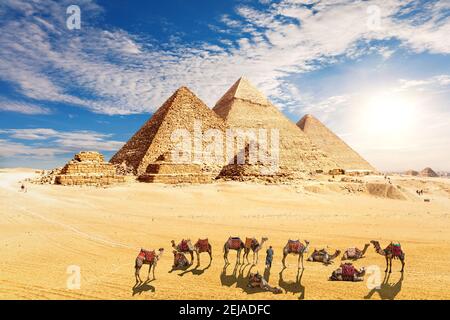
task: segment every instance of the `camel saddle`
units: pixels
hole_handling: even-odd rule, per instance
[[[228,243],[230,249],[232,249],[236,250],[240,249],[242,241],[239,237],[232,237],[234,238],[229,238]]]
[[[357,256],[357,252],[358,252],[357,248],[353,247],[352,248],[348,248],[347,250],[347,254],[348,258],[350,258],[351,259],[356,257]]]
[[[154,261],[156,254],[154,250],[150,251],[149,250],[141,249],[140,254],[139,252],[138,258],[139,258],[145,261],[150,262]]]
[[[179,250],[180,251],[185,252],[190,250],[188,249],[190,249],[188,244],[188,240],[185,240],[183,239],[178,246]]]
[[[203,252],[207,252],[209,249],[209,243],[208,238],[204,239],[198,239],[198,240],[196,244],[196,248],[197,247],[199,253]]]
[[[255,239],[253,238],[246,238],[245,244],[245,248],[250,249],[251,249],[254,243]]]
[[[389,247],[389,251],[391,251],[394,257],[400,257],[402,255],[402,251],[401,246],[400,244],[396,244],[392,243]]]
[[[185,255],[183,253],[177,252],[175,254],[174,252],[174,257],[175,265],[185,265],[187,263],[187,259]]]
[[[357,271],[355,267],[350,263],[344,263],[346,264],[341,264],[342,273],[342,277],[344,281],[353,281],[354,275],[355,275]]]
[[[303,250],[304,246],[299,240],[289,240],[288,242],[288,246],[289,252],[298,253],[299,253]]]

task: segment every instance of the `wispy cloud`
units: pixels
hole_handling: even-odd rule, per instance
[[[29,156],[37,157],[50,156],[54,156],[60,154],[75,153],[81,150],[108,151],[116,151],[123,145],[122,141],[111,140],[111,134],[106,134],[90,131],[59,131],[47,128],[36,128],[32,129],[4,129],[0,130],[0,135],[5,137],[0,139],[0,157]]]
[[[294,105],[300,100],[287,89],[287,76],[316,69],[333,62],[340,56],[354,58],[365,53],[368,48],[375,48],[369,41],[378,40],[398,39],[404,47],[417,52],[450,53],[448,5],[441,1],[431,1],[418,13],[413,9],[421,4],[417,1],[383,0],[365,1],[308,1],[308,6],[302,1],[283,0],[266,6],[263,10],[247,5],[237,6],[235,15],[218,17],[216,30],[224,30],[230,33],[221,33],[222,41],[217,43],[186,43],[178,42],[163,50],[148,44],[147,40],[119,29],[102,29],[89,23],[91,18],[102,13],[102,9],[91,0],[78,1],[83,13],[83,28],[79,31],[70,31],[65,28],[65,9],[69,2],[7,0],[0,3],[0,34],[0,78],[13,84],[19,93],[28,99],[33,99],[41,103],[57,101],[82,107],[98,113],[113,114],[126,114],[153,111],[179,86],[188,85],[211,106],[232,82],[244,74],[282,106]],[[379,7],[379,28],[371,28],[369,21],[375,17],[367,8],[374,5]],[[380,54],[388,58],[391,51],[385,45],[378,47]],[[20,112],[21,108],[17,105],[16,110]]]
[[[9,99],[4,99],[0,97],[0,111],[11,111],[29,115],[44,114],[50,114],[51,110],[48,108],[32,103],[27,102],[13,101]]]

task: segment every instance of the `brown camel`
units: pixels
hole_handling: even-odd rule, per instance
[[[258,271],[255,275],[255,273],[250,273],[248,277],[248,285],[246,285],[250,288],[259,288],[273,293],[276,294],[282,293],[282,290],[278,287],[271,286]]]
[[[305,245],[304,245],[298,240],[288,240],[288,241],[284,248],[283,249],[283,256],[282,263],[284,268],[286,268],[285,261],[286,258],[288,254],[299,255],[298,262],[298,268],[300,268],[300,262],[301,260],[302,269],[304,269],[303,259],[304,253],[306,253],[308,249],[309,245],[309,241],[305,239]]]
[[[245,247],[243,241],[238,237],[229,237],[227,241],[225,243],[223,248],[224,252],[224,259],[226,264],[229,264],[228,255],[229,251],[232,250],[236,250],[237,252],[237,264],[240,264],[240,255],[242,250]]]
[[[195,250],[193,245],[192,244],[190,239],[182,239],[180,243],[177,245],[176,245],[174,240],[171,240],[171,242],[172,248],[181,253],[189,253],[191,258],[190,266],[191,265],[193,264],[194,257],[194,254],[193,254]]]
[[[405,271],[404,270],[405,262],[405,254],[402,250],[400,244],[395,244],[392,242],[384,249],[382,249],[378,241],[374,240],[370,241],[374,246],[376,252],[381,255],[385,257],[386,261],[386,267],[385,272],[388,272],[388,268],[390,274],[392,271],[392,260],[394,259],[398,259],[402,262],[402,267],[401,272]]]
[[[200,253],[206,252],[209,254],[210,260],[210,265],[212,261],[212,248],[211,244],[209,244],[208,238],[204,239],[198,239],[194,246],[194,251],[196,252],[197,256],[197,264],[199,267],[200,263]]]
[[[142,284],[142,281],[140,277],[140,271],[141,267],[145,264],[148,264],[149,266],[148,276],[147,280],[149,280],[151,270],[152,270],[153,267],[153,280],[155,280],[155,270],[157,263],[162,256],[165,249],[161,248],[159,250],[159,254],[158,254],[153,250],[149,250],[141,249],[141,250],[135,261],[135,271],[136,283],[141,282]]]
[[[268,239],[267,237],[262,237],[260,242],[258,242],[256,238],[247,238],[246,241],[244,249],[243,259],[246,259],[248,264],[249,263],[248,256],[251,249],[253,252],[253,265],[256,265],[258,262],[258,254],[260,250],[261,250],[263,245]],[[255,255],[256,257],[256,263],[255,260]]]
[[[339,256],[341,252],[340,250],[336,250],[334,254],[330,255],[326,250],[326,249],[317,250],[315,249],[313,253],[311,255],[307,260],[307,261],[314,262],[321,262],[327,265],[331,264],[335,258]]]
[[[353,247],[346,249],[344,253],[343,252],[342,260],[357,260],[363,257],[367,250],[370,245],[368,242],[366,245],[365,243],[363,250],[358,249],[357,247]]]
[[[353,282],[364,281],[365,270],[364,266],[359,270],[355,268],[352,264],[353,263],[343,263],[345,264],[341,264],[339,268],[333,271],[331,276],[330,276],[329,280],[334,281],[349,281]]]

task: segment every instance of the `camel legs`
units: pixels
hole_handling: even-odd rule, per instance
[[[387,256],[385,258],[386,262],[386,266],[385,273],[388,272],[389,260]]]
[[[239,250],[241,249],[237,250],[237,264],[240,264],[240,260],[241,250]]]
[[[135,267],[135,273],[136,283],[142,282],[141,278],[140,277],[140,267]]]
[[[228,257],[227,259],[229,250],[225,245],[224,247],[224,260],[226,264],[229,264]]]
[[[401,271],[403,274],[404,270],[405,262],[404,258],[400,260],[402,264],[402,268]]]
[[[194,255],[193,251],[189,251],[191,258],[190,266],[191,264],[192,266],[194,259]]]
[[[301,263],[301,268],[304,269],[303,256],[303,254],[301,253],[299,254],[298,263],[298,269],[300,269],[300,261]]]
[[[148,275],[147,280],[150,280],[150,274],[152,267],[153,264],[151,262],[149,265]]]
[[[285,261],[287,255],[284,251],[283,253],[283,257],[282,262],[284,268],[286,268]]]

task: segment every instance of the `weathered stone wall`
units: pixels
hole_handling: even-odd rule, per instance
[[[63,167],[61,171],[55,178],[55,183],[63,185],[83,185],[100,186],[118,183],[125,182],[125,176],[117,175],[115,166],[104,161],[103,155],[97,152],[80,152],[74,156],[74,159],[72,160]]]

